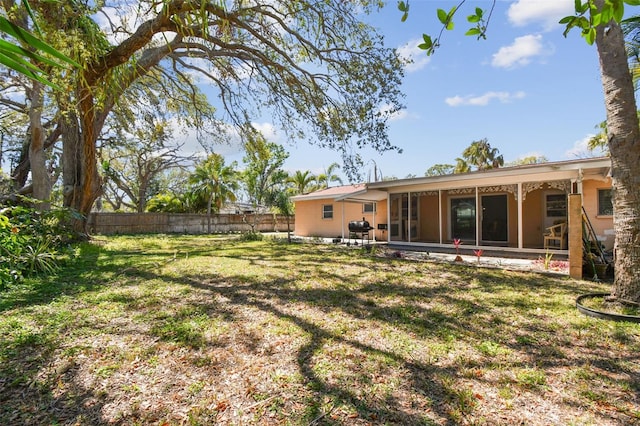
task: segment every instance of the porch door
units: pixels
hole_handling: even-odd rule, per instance
[[[481,197],[482,213],[482,228],[481,240],[488,242],[508,242],[508,227],[507,198],[505,193],[500,195],[484,195]]]
[[[450,211],[451,215],[451,239],[459,239],[467,241],[475,241],[476,237],[476,216],[475,197],[470,197],[466,198],[452,198]]]
[[[390,225],[389,229],[391,241],[397,241],[401,240],[402,233],[400,226],[402,222],[400,215],[401,211],[401,206],[402,194],[392,194],[390,197]]]

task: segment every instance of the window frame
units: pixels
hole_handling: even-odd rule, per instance
[[[376,212],[376,203],[372,202],[368,203],[362,203],[362,213],[365,214],[375,214]],[[371,210],[367,210],[366,206],[371,206]]]
[[[597,198],[597,217],[608,217],[613,216],[613,192],[612,188],[599,188],[596,190]],[[609,193],[609,203],[611,210],[606,212],[603,208],[601,201],[601,194],[605,192],[605,191]]]
[[[322,204],[322,219],[325,220],[332,220],[334,211],[333,210],[333,204]],[[329,208],[331,209],[327,209],[327,207]]]
[[[557,193],[546,193],[545,196],[545,217],[550,218],[562,219],[567,217],[568,207],[568,203],[567,194]]]

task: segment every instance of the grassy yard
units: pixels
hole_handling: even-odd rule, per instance
[[[357,248],[264,241],[250,242],[210,237],[160,236],[156,237],[109,237],[81,247],[82,259],[48,280],[28,281],[0,295],[0,424],[243,425],[356,425],[375,424],[430,425],[475,424],[500,425],[640,425],[640,325],[602,321],[580,315],[573,306],[577,294],[609,290],[607,285],[535,274],[386,257]]]

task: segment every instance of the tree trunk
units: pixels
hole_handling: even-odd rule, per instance
[[[29,92],[31,104],[29,110],[29,124],[31,132],[31,138],[29,148],[29,160],[31,167],[31,177],[33,190],[32,196],[37,202],[36,209],[43,210],[50,210],[51,182],[46,165],[46,158],[44,146],[44,130],[42,124],[42,114],[43,102],[42,83],[34,82],[32,88]]]
[[[209,197],[207,207],[207,216],[208,220],[207,227],[207,233],[211,235],[211,219],[212,209],[213,195],[212,193]]]
[[[613,21],[606,25],[602,25],[597,28],[596,41],[600,64],[607,116],[608,143],[611,157],[612,169],[615,243],[614,248],[615,261],[614,270],[615,275],[612,296],[618,299],[640,302],[640,183],[639,179],[640,149],[640,131],[632,79],[628,66],[624,38],[620,26]],[[602,7],[602,0],[598,1],[598,6]]]
[[[102,126],[96,126],[96,109],[91,87],[84,86],[80,91],[80,110],[82,114],[81,120],[82,138],[82,151],[81,151],[83,167],[80,204],[78,209],[81,214],[88,216],[95,201],[101,193],[102,182],[98,173],[96,141]]]
[[[62,152],[63,174],[63,205],[73,209],[77,209],[79,205],[78,200],[80,196],[81,168],[81,155],[80,157],[81,136],[77,117],[73,112],[69,111],[61,123],[63,147]]]
[[[146,196],[148,189],[147,185],[147,181],[141,181],[140,186],[138,190],[138,199],[136,204],[137,206],[137,211],[138,213],[142,213],[145,211],[146,207]]]
[[[17,164],[11,173],[11,178],[13,181],[13,185],[16,190],[23,188],[27,183],[28,178],[31,166],[29,159],[30,136],[27,134],[24,139],[22,145],[19,157]]]
[[[80,213],[81,217],[74,220],[74,231],[81,233],[86,233],[86,227],[88,216],[95,201],[101,194],[101,179],[98,173],[97,166],[96,140],[97,136],[93,103],[93,98],[88,90],[83,90],[80,97],[81,101],[79,112],[81,120],[71,112],[63,123],[63,183],[64,205]]]

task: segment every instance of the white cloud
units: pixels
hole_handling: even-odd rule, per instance
[[[380,106],[380,113],[383,115],[388,115],[390,121],[399,121],[409,117],[409,113],[406,109],[402,109],[394,112],[391,111],[392,105],[387,104]]]
[[[457,96],[446,98],[444,102],[453,107],[462,106],[487,106],[492,100],[496,99],[501,103],[509,103],[517,99],[521,99],[526,96],[525,92],[521,91],[515,93],[503,92],[488,92],[479,96]]]
[[[397,111],[390,116],[390,121],[399,121],[405,119],[409,117],[409,113],[406,109],[402,109],[402,110]]]
[[[405,70],[410,73],[423,69],[430,61],[430,57],[426,53],[426,52],[418,47],[419,44],[423,43],[423,39],[413,39],[396,49],[398,54],[405,64]]]
[[[510,5],[507,13],[509,21],[516,26],[523,26],[537,23],[541,24],[544,30],[549,31],[560,26],[558,23],[560,19],[566,16],[574,14],[574,0],[519,0]]]
[[[541,35],[525,35],[527,36],[517,37],[511,45],[502,47],[493,55],[492,66],[502,68],[512,68],[520,66],[524,66],[530,63],[532,58],[545,54],[543,47]]]
[[[581,158],[587,158],[600,156],[605,155],[603,151],[599,149],[593,151],[589,150],[588,145],[589,141],[596,135],[592,134],[587,134],[583,139],[579,140],[574,143],[573,147],[565,152],[565,156],[570,159]]]
[[[252,122],[253,127],[257,129],[264,136],[266,140],[270,142],[281,143],[281,139],[279,134],[275,126],[271,123],[266,122],[262,123]]]

